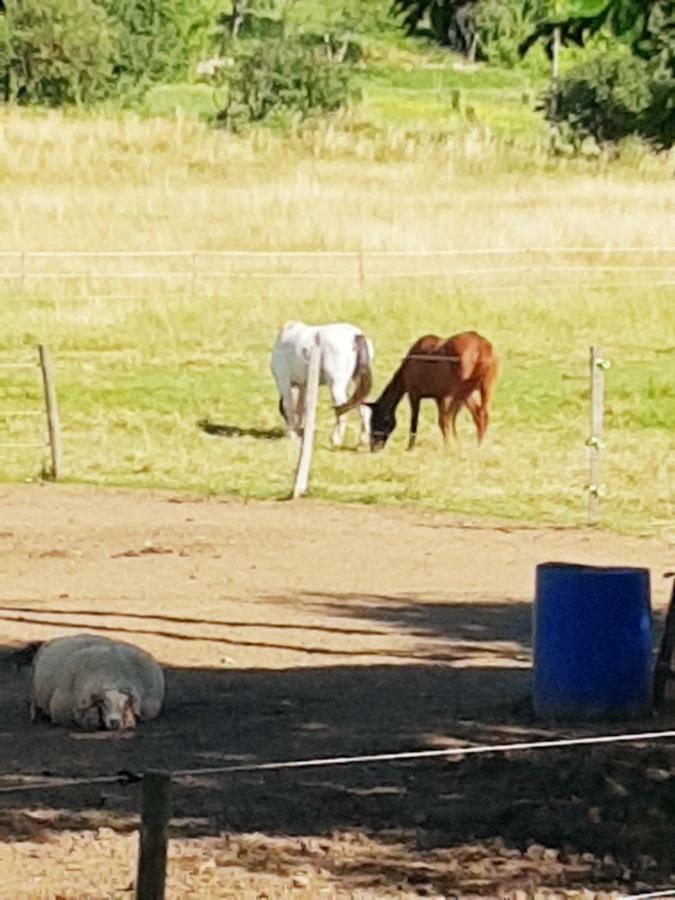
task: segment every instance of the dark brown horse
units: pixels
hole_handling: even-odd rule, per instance
[[[372,450],[382,449],[396,426],[395,412],[400,401],[407,392],[411,408],[409,450],[415,445],[421,399],[434,399],[438,407],[438,419],[443,438],[447,442],[449,425],[456,437],[456,418],[463,406],[467,407],[475,422],[479,446],[488,428],[490,403],[499,368],[498,359],[489,341],[475,332],[465,332],[443,339],[433,335],[426,335],[415,342],[378,399],[367,405],[371,408],[370,442]],[[352,407],[347,404],[337,409],[339,414]],[[473,397],[476,392],[480,395],[480,403]]]

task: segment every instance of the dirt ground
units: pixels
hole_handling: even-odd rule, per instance
[[[150,768],[193,769],[230,764],[430,748],[560,734],[533,721],[528,704],[531,603],[536,563],[552,560],[649,566],[655,610],[665,608],[671,584],[661,576],[675,565],[675,548],[664,541],[624,538],[599,532],[490,527],[430,514],[313,503],[249,503],[45,486],[0,489],[0,729],[0,897],[128,897],[135,871],[138,783],[52,787],[29,793],[1,792],[18,778],[138,773]],[[553,897],[568,891],[625,892],[666,888],[675,882],[674,803],[675,741],[632,746],[283,771],[181,776],[174,781],[169,897]],[[10,652],[25,642],[83,630],[100,631],[132,641],[153,652],[167,669],[167,702],[161,717],[130,734],[84,734],[28,723],[24,672],[14,671]],[[674,717],[630,724],[633,730],[671,727]],[[622,730],[621,722],[587,730]]]

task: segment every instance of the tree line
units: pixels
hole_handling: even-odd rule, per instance
[[[518,66],[538,44],[552,55],[556,46],[584,46],[578,65],[553,82],[543,107],[548,117],[580,138],[591,135],[598,141],[611,141],[635,133],[660,146],[671,146],[675,139],[675,0],[346,0],[322,13],[321,22],[292,27],[286,15],[294,0],[96,0],[0,0],[0,89],[5,102],[52,105],[89,104],[111,97],[137,99],[154,83],[192,80],[199,60],[202,73],[217,88],[221,103],[220,120],[234,129],[247,122],[289,117],[303,117],[341,107],[355,94],[351,75],[362,53],[361,35],[399,28],[420,35],[473,59]]]

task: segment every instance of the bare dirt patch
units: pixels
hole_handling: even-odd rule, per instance
[[[190,769],[223,764],[405,750],[545,733],[527,713],[531,603],[535,564],[552,559],[651,567],[656,608],[665,606],[669,589],[660,576],[673,565],[673,550],[665,541],[622,538],[600,532],[459,526],[448,517],[307,502],[246,504],[145,494],[48,488],[0,489],[0,627],[6,656],[18,644],[82,630],[102,630],[150,649],[167,668],[168,696],[164,714],[131,736],[84,735],[28,724],[22,675],[4,665],[0,697],[3,784],[20,774],[93,775],[154,767]],[[658,746],[429,762],[181,779],[174,789],[171,896],[503,896],[514,890],[663,886],[675,864],[669,779],[675,751]],[[138,787],[92,786],[1,796],[0,878],[13,896],[124,896],[133,878]]]

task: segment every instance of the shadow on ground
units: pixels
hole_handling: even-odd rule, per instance
[[[675,745],[642,745],[384,763],[235,774],[196,774],[176,780],[173,797],[174,833],[190,836],[259,832],[268,839],[303,836],[290,847],[253,851],[248,864],[284,873],[312,862],[311,841],[357,832],[378,842],[346,856],[325,851],[319,863],[345,886],[374,883],[445,893],[458,890],[492,895],[503,884],[612,885],[662,885],[675,865],[672,831],[675,807],[668,776],[675,761]],[[529,669],[512,665],[507,653],[523,657],[528,653],[530,612],[528,604],[419,604],[396,597],[303,596],[300,602],[332,605],[369,626],[386,624],[411,635],[438,638],[439,652],[399,664],[307,666],[283,670],[167,669],[167,703],[163,715],[131,735],[77,734],[29,722],[22,702],[24,672],[14,672],[5,647],[0,698],[3,786],[16,774],[86,776],[160,768],[176,771],[241,763],[371,754],[548,736],[553,733],[537,726],[523,702],[528,693]],[[139,804],[139,785],[87,785],[22,794],[0,794],[0,834],[4,840],[40,839],[51,831],[107,826],[131,830]],[[180,628],[179,617],[147,617],[149,626],[156,618]],[[631,723],[633,729],[656,727],[651,723]],[[37,807],[44,812],[39,820],[30,812]]]
[[[210,435],[228,438],[233,438],[250,437],[255,439],[268,440],[279,440],[285,437],[286,433],[284,429],[279,427],[268,429],[262,429],[254,427],[248,428],[230,424],[220,423],[214,423],[207,420],[200,420],[197,424],[201,430]]]

